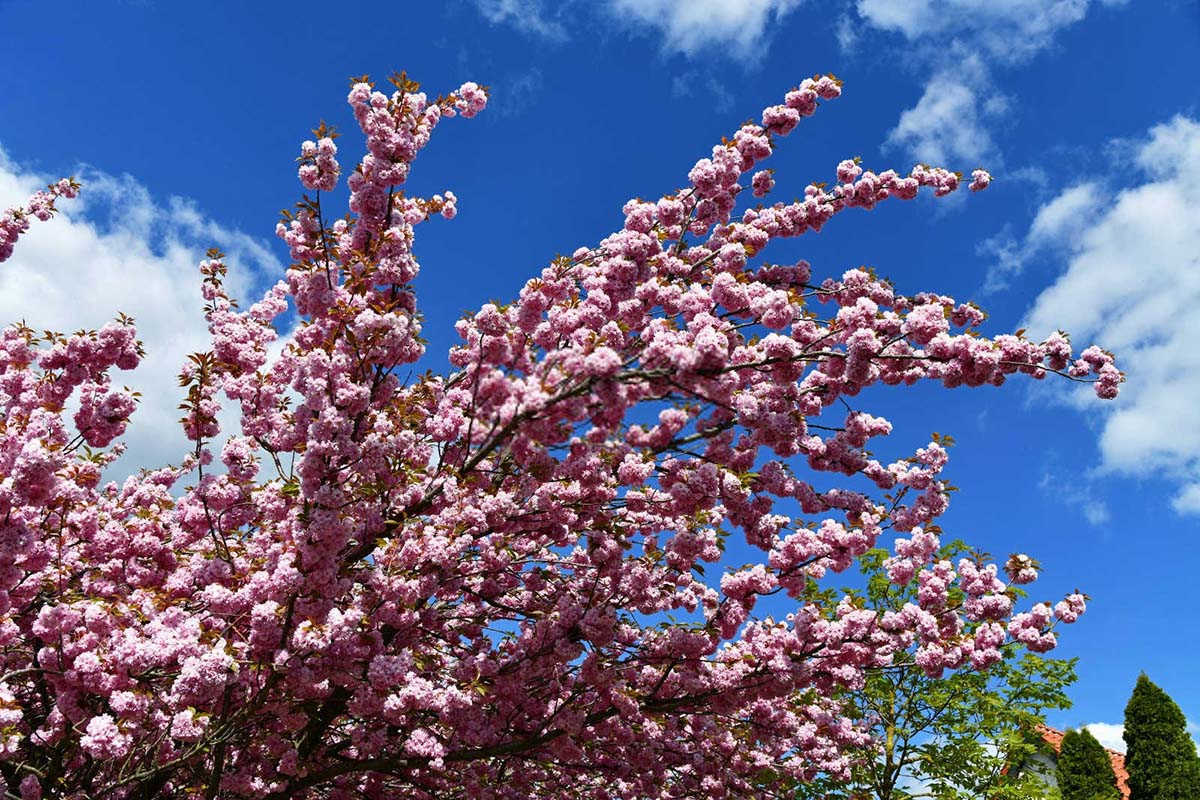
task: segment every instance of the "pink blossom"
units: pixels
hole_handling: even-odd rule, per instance
[[[80,745],[83,750],[93,757],[99,759],[115,759],[122,758],[127,752],[132,743],[132,739],[128,734],[122,733],[109,714],[102,714],[92,717],[87,724],[84,735],[80,738]]]
[[[411,374],[425,352],[416,234],[431,218],[455,219],[459,199],[451,190],[423,198],[407,183],[413,164],[446,118],[474,116],[486,106],[487,90],[471,82],[439,98],[398,74],[387,91],[359,78],[346,97],[366,153],[347,173],[348,215],[330,205],[341,170],[332,133],[323,127],[299,147],[303,199],[276,227],[292,263],[245,311],[227,289],[225,257],[213,250],[198,266],[209,341],[180,368],[180,422],[189,443],[172,465],[105,482],[138,401],[114,376],[138,365],[143,352],[130,319],[68,336],[41,336],[16,325],[0,331],[0,395],[7,404],[0,436],[0,654],[7,679],[0,689],[0,759],[54,776],[62,796],[191,791],[224,758],[219,794],[233,798],[490,795],[498,785],[532,796],[569,784],[579,796],[661,797],[741,794],[766,770],[804,784],[820,773],[841,776],[870,741],[838,692],[861,687],[869,671],[911,662],[932,676],[995,664],[1006,636],[1035,653],[1055,647],[1058,627],[1086,611],[1082,593],[1026,608],[982,555],[950,560],[937,528],[952,499],[946,440],[886,456],[892,423],[859,407],[882,386],[983,387],[1060,371],[1111,398],[1123,380],[1111,354],[1094,346],[1075,356],[1065,333],[1035,343],[1020,334],[983,335],[984,311],[936,292],[905,293],[866,265],[815,277],[808,262],[772,263],[773,247],[880,204],[957,191],[959,174],[923,164],[905,174],[843,160],[830,185],[809,183],[790,202],[757,203],[775,184],[763,160],[842,86],[832,75],[806,79],[702,156],[666,195],[625,202],[617,229],[538,266],[514,296],[483,304],[457,321],[448,374]],[[881,567],[904,606],[880,611],[827,589],[878,545],[896,537]],[[0,255],[77,186],[65,179],[0,217]],[[1021,554],[1003,565],[1011,583],[1033,581],[1038,563]],[[759,598],[786,603],[782,620],[765,617]],[[290,308],[300,320],[284,343],[277,326]],[[40,797],[39,780],[24,778],[22,798]]]
[[[7,209],[0,213],[0,263],[10,257],[17,239],[28,230],[30,217],[42,221],[50,219],[56,211],[55,201],[59,197],[73,198],[77,196],[79,185],[73,178],[64,178],[44,189],[37,192],[28,199],[24,205]]]
[[[973,192],[980,191],[988,187],[993,177],[986,171],[982,169],[975,169],[971,175],[971,181],[968,188]]]
[[[756,197],[765,197],[773,187],[775,183],[770,170],[762,170],[755,173],[752,179],[753,192]]]
[[[1038,579],[1038,563],[1025,554],[1012,554],[1005,564],[1005,571],[1011,581],[1016,584],[1026,584]]]

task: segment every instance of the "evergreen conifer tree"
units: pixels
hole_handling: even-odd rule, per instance
[[[1181,710],[1165,692],[1142,674],[1136,684],[1125,711],[1124,739],[1127,745],[1126,766],[1129,773],[1130,800],[1195,800],[1200,797],[1200,764],[1194,743],[1186,731],[1186,720]]]
[[[1083,728],[1078,731],[1067,731],[1062,741],[1057,764],[1057,780],[1062,800],[1110,800],[1119,796],[1111,761],[1105,749],[1087,729]]]

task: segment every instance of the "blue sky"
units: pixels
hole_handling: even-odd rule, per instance
[[[1117,724],[1140,669],[1171,693],[1191,719],[1200,721],[1200,644],[1195,577],[1200,558],[1200,231],[1200,5],[1180,0],[866,0],[818,3],[789,0],[448,0],[442,3],[271,3],[0,2],[0,207],[59,174],[80,174],[88,190],[66,215],[30,233],[0,273],[0,319],[66,329],[99,324],[119,309],[136,315],[152,356],[131,383],[149,391],[136,419],[128,460],[174,460],[172,378],[183,353],[204,347],[194,264],[213,243],[233,254],[235,287],[246,297],[281,276],[286,253],[272,235],[278,212],[298,196],[294,159],[300,142],[321,118],[342,129],[343,164],[360,151],[344,100],[349,76],[405,69],[433,94],[472,80],[492,86],[492,104],[478,119],[444,123],[415,168],[409,190],[426,195],[449,188],[461,198],[457,220],[421,226],[418,246],[430,367],[442,369],[455,317],[491,298],[507,299],[554,254],[595,242],[620,224],[623,201],[673,190],[711,145],[807,75],[832,71],[846,81],[844,96],[801,125],[772,159],[779,198],[794,196],[811,180],[829,180],[839,160],[859,154],[870,168],[907,170],[918,159],[966,171],[985,165],[997,179],[983,194],[848,213],[822,232],[772,251],[772,260],[806,257],[820,276],[871,263],[906,291],[933,290],[980,302],[991,314],[988,331],[1067,328],[1080,346],[1094,341],[1116,352],[1129,377],[1122,399],[1106,406],[1061,384],[949,391],[934,387],[872,392],[859,405],[897,425],[884,456],[904,456],[936,430],[957,438],[948,473],[958,492],[943,527],[993,554],[1030,551],[1047,567],[1034,598],[1055,598],[1079,586],[1094,598],[1088,615],[1063,635],[1059,654],[1082,657],[1073,710],[1052,716],[1054,725]]]

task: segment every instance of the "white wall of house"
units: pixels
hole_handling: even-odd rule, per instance
[[[1032,773],[1051,787],[1057,787],[1056,772],[1056,759],[1054,755],[1040,752],[1030,756],[1023,767],[1023,771]]]

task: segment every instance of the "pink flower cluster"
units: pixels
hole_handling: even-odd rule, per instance
[[[971,181],[969,185],[969,189],[974,192],[983,190],[989,186],[992,180],[992,176],[985,170],[981,169],[977,169],[972,172]]]
[[[59,197],[73,198],[77,196],[80,185],[72,178],[64,178],[33,194],[24,205],[8,209],[0,213],[0,262],[7,260],[12,254],[15,243],[20,236],[28,230],[31,218],[43,221],[50,219],[56,211],[55,202]]]
[[[744,186],[765,197],[776,177],[759,166],[802,119],[842,92],[832,75],[806,80],[696,163],[683,186],[657,199],[628,201],[621,229],[543,267],[509,303],[489,303],[458,321],[451,375],[407,375],[425,349],[416,294],[415,228],[435,214],[454,219],[459,199],[449,190],[425,199],[404,192],[411,165],[444,117],[477,115],[488,95],[473,82],[433,101],[402,74],[389,95],[358,79],[347,97],[367,150],[349,176],[350,214],[339,219],[308,197],[277,226],[293,260],[283,278],[244,311],[226,291],[224,256],[213,250],[199,268],[211,344],[183,365],[181,423],[192,445],[176,465],[101,484],[137,403],[108,373],[136,366],[141,354],[130,320],[60,338],[13,325],[0,333],[0,674],[0,763],[20,796],[233,798],[532,797],[744,797],[764,794],[764,774],[803,782],[848,771],[847,751],[870,743],[858,718],[834,699],[877,668],[984,669],[1009,639],[1041,652],[1085,609],[1082,594],[1019,612],[995,564],[946,554],[936,524],[949,505],[946,440],[882,461],[874,455],[893,428],[885,418],[846,406],[868,387],[937,381],[948,387],[994,385],[1019,374],[1093,380],[1104,397],[1121,381],[1109,353],[1090,347],[1074,359],[1067,337],[980,336],[983,311],[938,293],[903,294],[868,267],[814,282],[810,263],[771,264],[761,257],[773,241],[817,231],[847,210],[959,188],[958,174],[922,165],[903,175],[842,161],[831,185],[811,183],[797,201],[738,208]],[[824,580],[861,562],[887,531],[900,535],[881,569],[912,601],[883,612],[820,591]],[[321,130],[301,147],[301,185],[328,193],[341,174],[331,133]],[[782,621],[755,614],[762,597],[778,594],[796,602]],[[1036,578],[1036,562],[1016,555],[1004,567],[1014,584]],[[722,563],[731,536],[757,554],[744,568]],[[303,320],[282,348],[275,325],[292,303]],[[52,197],[4,219],[36,216]],[[227,407],[239,413],[234,430],[220,430]]]
[[[1012,554],[1004,565],[1005,571],[1011,582],[1015,584],[1028,584],[1037,579],[1039,572],[1039,565],[1035,560],[1024,554]]]
[[[298,170],[298,176],[302,185],[306,188],[316,190],[333,191],[340,173],[340,167],[336,159],[337,148],[331,136],[322,136],[317,142],[303,141],[301,148],[301,165]]]

